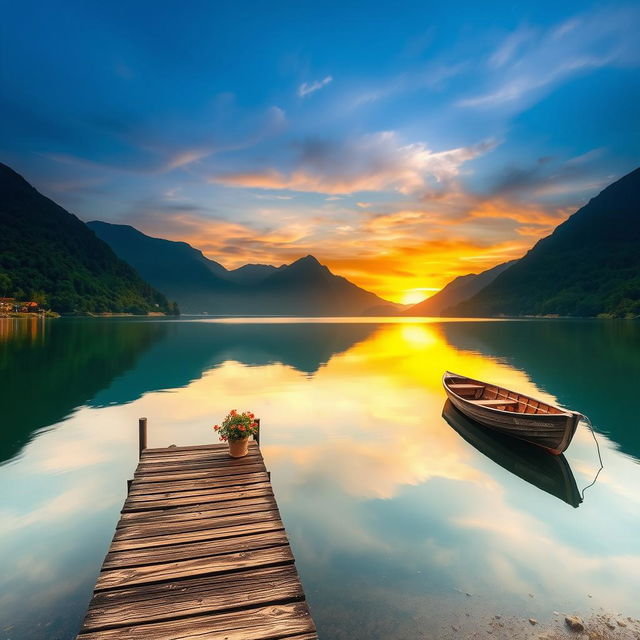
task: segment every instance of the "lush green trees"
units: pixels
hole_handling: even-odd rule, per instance
[[[551,235],[537,243],[535,247],[475,296],[446,312],[451,315],[494,316],[499,315],[539,315],[633,317],[640,317],[640,168],[610,186],[562,224]]]
[[[10,168],[0,164],[0,276],[0,292],[4,289],[16,298],[41,301],[60,313],[89,312],[120,312],[145,314],[151,311],[176,312],[164,296],[142,280],[132,267],[122,260],[81,221],[38,192]]]
[[[0,296],[5,297],[9,296],[12,290],[12,280],[8,275],[4,273],[0,273]]]

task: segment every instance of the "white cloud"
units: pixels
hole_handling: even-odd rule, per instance
[[[297,93],[299,97],[303,97],[311,94],[321,89],[333,81],[332,76],[325,76],[322,80],[309,83],[306,82],[301,84],[298,88]]]
[[[535,31],[529,28],[520,28],[508,36],[498,48],[491,56],[489,60],[490,67],[498,68],[503,66],[514,57],[516,53],[524,44],[535,36]]]
[[[447,186],[461,173],[462,165],[494,148],[497,143],[491,139],[475,145],[434,152],[423,143],[402,144],[394,131],[386,131],[338,142],[315,139],[307,139],[298,145],[298,155],[289,171],[268,167],[252,171],[220,174],[211,177],[209,181],[235,186],[269,189],[288,189],[298,191],[331,194],[344,194],[357,192],[394,190],[404,194],[430,192],[436,185]]]
[[[546,29],[521,28],[508,36],[489,58],[489,80],[484,92],[459,100],[458,106],[476,108],[489,108],[502,107],[519,109],[528,105],[545,95],[556,85],[574,75],[609,66],[624,67],[637,67],[640,63],[640,41],[637,37],[637,25],[640,19],[640,10],[632,7],[602,12],[593,12],[577,17]]]
[[[433,62],[415,71],[405,71],[360,91],[348,101],[347,107],[353,109],[385,99],[404,94],[409,94],[422,90],[441,91],[448,81],[464,72],[468,67],[468,62],[458,62],[454,64],[446,64],[442,62]]]

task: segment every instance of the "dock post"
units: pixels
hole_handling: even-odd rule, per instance
[[[255,421],[258,425],[258,430],[256,434],[255,433],[254,438],[259,448],[260,444],[260,429],[261,427],[260,422],[260,418],[256,418]]]
[[[141,456],[143,450],[147,448],[147,419],[148,418],[144,417],[139,419],[139,459]]]

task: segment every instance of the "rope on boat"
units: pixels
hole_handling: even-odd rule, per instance
[[[584,501],[584,492],[595,484],[597,480],[599,475],[603,468],[603,463],[601,454],[599,444],[594,431],[592,422],[587,416],[583,414],[579,414],[581,419],[585,421],[590,429],[594,440],[596,444],[597,450],[600,466],[592,482],[588,485],[583,488],[581,492],[581,497]]]

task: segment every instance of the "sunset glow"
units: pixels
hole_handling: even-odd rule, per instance
[[[9,116],[0,120],[1,139],[7,160],[43,193],[83,219],[129,224],[152,236],[187,242],[230,269],[249,262],[279,265],[310,254],[339,274],[387,299],[408,304],[423,299],[459,275],[478,272],[520,256],[608,184],[633,168],[638,157],[633,137],[619,132],[636,130],[636,109],[629,93],[640,61],[636,26],[640,9],[615,2],[606,8],[590,2],[530,8],[520,16],[509,3],[490,12],[477,3],[466,3],[456,12],[428,5],[405,7],[390,19],[385,6],[368,7],[365,22],[360,11],[340,4],[253,7],[250,22],[232,9],[208,3],[164,13],[150,22],[143,5],[73,9],[73,2],[56,8],[37,5],[42,19],[3,30],[3,90],[11,99]]]
[[[416,289],[405,291],[402,296],[401,300],[402,304],[416,304],[431,296],[438,289],[432,288],[434,289]]]

